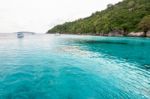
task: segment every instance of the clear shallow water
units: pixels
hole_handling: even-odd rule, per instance
[[[39,35],[27,36],[22,39],[18,39],[13,35],[0,35],[0,99],[149,99],[150,97],[150,39],[140,38],[130,38],[108,37],[85,36],[67,35],[56,36],[54,35]]]

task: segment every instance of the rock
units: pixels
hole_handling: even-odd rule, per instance
[[[147,37],[150,37],[150,31],[147,32]]]
[[[132,32],[127,35],[129,36],[137,37],[141,37],[145,34],[142,32]]]
[[[110,36],[123,36],[123,31],[119,30],[115,30],[111,32],[107,35]]]

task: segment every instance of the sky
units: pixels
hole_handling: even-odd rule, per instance
[[[22,31],[27,31],[40,33],[44,33],[48,31],[49,29],[58,24],[62,24],[62,23],[75,20],[79,18],[83,18],[89,16],[93,13],[97,11],[100,11],[106,8],[108,6],[106,5],[110,3],[114,4],[123,0],[0,0],[0,33],[8,33]]]

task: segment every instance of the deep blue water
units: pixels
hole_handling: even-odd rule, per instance
[[[14,34],[10,36],[6,35],[2,35],[0,38],[0,99],[150,99],[150,39],[146,38],[138,38],[116,37],[105,37],[87,36],[65,35],[58,36],[52,35],[38,35],[26,36],[22,39],[17,39]]]

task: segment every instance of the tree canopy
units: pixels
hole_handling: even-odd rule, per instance
[[[61,25],[58,25],[49,30],[48,33],[54,33],[58,32],[65,33],[78,33],[87,34],[85,33],[99,34],[103,33],[103,34],[118,30],[126,32],[137,31],[141,31],[141,28],[139,28],[139,24],[143,18],[144,21],[143,17],[150,15],[150,0],[123,0],[123,1],[116,4],[115,5],[109,4],[107,9],[104,10],[99,12],[100,11],[98,11],[94,13],[90,16],[83,19],[79,19],[72,22],[67,22]]]
[[[146,34],[150,29],[150,15],[146,16],[141,20],[141,22],[139,24],[139,28],[143,30],[145,34],[144,36],[146,36]]]

